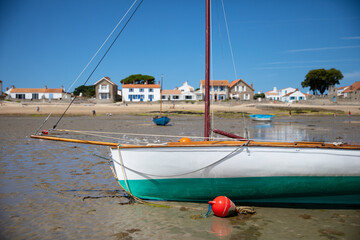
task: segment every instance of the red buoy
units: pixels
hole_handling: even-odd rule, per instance
[[[212,206],[212,210],[216,216],[221,217],[226,217],[235,216],[237,213],[235,204],[228,198],[224,196],[218,196],[212,201],[207,202]]]
[[[43,130],[42,133],[43,134],[48,134],[48,131],[47,130]]]

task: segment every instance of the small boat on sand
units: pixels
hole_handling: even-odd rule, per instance
[[[272,121],[272,120],[274,117],[274,115],[268,115],[260,114],[256,114],[254,115],[250,115],[250,118],[255,121],[266,121],[264,122],[268,121],[266,122]]]
[[[161,82],[160,99],[160,115],[153,117],[153,121],[156,125],[160,126],[164,126],[168,124],[169,123],[171,119],[165,116],[162,116],[162,88],[163,78],[163,74],[161,77]]]
[[[164,126],[170,122],[170,118],[169,118],[165,116],[155,116],[157,117],[153,117],[153,122],[157,125]]]

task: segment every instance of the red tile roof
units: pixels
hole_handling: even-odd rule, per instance
[[[298,91],[299,90],[296,90],[294,91],[284,95],[283,97],[289,96],[294,93]]]
[[[279,95],[277,92],[269,91],[264,94],[268,95]]]
[[[351,85],[345,90],[342,92],[345,93],[352,92],[358,90],[360,90],[360,81],[356,81],[358,82],[355,82]]]
[[[162,94],[170,94],[174,95],[177,94],[181,94],[181,90],[162,90]]]
[[[123,84],[122,87],[125,88],[160,88],[160,85],[156,84]]]
[[[10,92],[13,93],[62,93],[64,92],[62,88],[12,88]]]
[[[111,77],[104,77],[102,78],[98,81],[95,83],[93,84],[96,85],[101,81],[104,80],[109,82],[109,83],[113,85],[118,86],[118,85],[111,81],[110,78]]]
[[[229,88],[231,88],[236,84],[241,81],[242,82],[246,85],[251,89],[254,91],[254,88],[248,84],[243,80],[241,79],[237,79],[239,80],[235,80],[230,83]]]
[[[228,86],[229,84],[228,80],[210,80],[210,86]],[[201,80],[200,83],[203,86],[205,86],[205,80]]]

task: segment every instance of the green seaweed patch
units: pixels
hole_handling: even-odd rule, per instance
[[[145,204],[152,207],[165,208],[172,208],[168,205],[156,203],[153,203],[147,202]]]
[[[190,218],[194,220],[197,220],[202,219],[205,217],[200,214],[195,214],[197,215],[191,215]]]
[[[305,214],[303,214],[301,215],[298,216],[304,219],[311,219],[311,215]]]
[[[129,235],[131,235],[127,232],[120,232],[113,235],[114,236],[118,239],[129,239]]]
[[[317,230],[321,233],[321,236],[323,236],[329,239],[334,239],[334,235],[339,236],[344,236],[346,235],[342,232],[334,229],[321,229]]]
[[[139,232],[142,230],[139,229],[133,228],[135,229],[129,229],[125,231],[131,233]]]
[[[247,118],[249,118],[250,113],[244,112],[225,111],[218,111],[214,112],[214,113],[216,117],[229,118],[236,118],[243,117],[243,116]]]

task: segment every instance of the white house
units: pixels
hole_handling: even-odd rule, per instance
[[[181,99],[184,100],[196,100],[196,96],[194,92],[194,88],[192,86],[188,85],[188,81],[184,82],[182,86],[178,88],[181,92]]]
[[[122,89],[122,93],[123,101],[137,102],[158,101],[160,100],[160,85],[156,84],[123,84]]]
[[[182,98],[182,94],[180,90],[176,90],[176,89],[174,90],[162,90],[162,100],[177,101],[181,100]]]
[[[10,98],[17,99],[37,100],[40,99],[50,99],[48,100],[55,99],[60,100],[65,97],[66,98],[65,90],[63,87],[59,88],[47,88],[47,85],[43,88],[15,88],[15,86],[11,86],[13,87],[8,91]]]
[[[297,89],[290,87],[278,90],[277,89],[275,86],[274,89],[270,91],[266,92],[265,93],[265,98],[270,100],[279,101],[285,101],[281,98],[285,95],[289,93],[291,93],[297,90]]]
[[[192,86],[188,85],[188,81],[184,82],[182,86],[173,90],[163,90],[162,93],[162,99],[165,100],[189,100],[197,100],[195,92],[194,94],[194,89]]]
[[[294,101],[299,101],[306,100],[309,95],[309,94],[304,93],[300,92],[297,88],[295,91],[288,93],[283,96],[282,97],[282,101],[289,103],[293,102]]]

